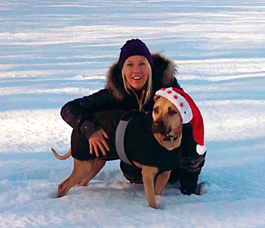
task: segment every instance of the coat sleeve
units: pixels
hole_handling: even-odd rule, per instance
[[[192,193],[194,193],[197,186],[198,179],[202,168],[204,166],[206,153],[202,155],[198,155],[195,157],[187,157],[182,160],[182,163],[179,168],[179,180],[181,185],[180,189],[183,194],[187,194],[189,195]]]
[[[175,77],[173,78],[172,87],[176,87],[175,88],[183,90],[182,88]]]
[[[86,97],[76,99],[67,103],[62,107],[61,112],[61,116],[65,122],[66,122],[74,129],[82,133],[86,133],[88,139],[92,133],[101,128],[90,121],[90,115],[95,112],[105,110],[111,107],[113,102],[107,89],[103,89],[89,96],[84,96]]]

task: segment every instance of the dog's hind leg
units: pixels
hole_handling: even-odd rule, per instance
[[[71,188],[84,180],[85,178],[87,181],[91,180],[99,171],[98,169],[97,172],[94,172],[93,169],[95,166],[100,167],[99,165],[95,165],[97,164],[101,164],[101,168],[104,166],[105,162],[104,160],[97,159],[85,161],[81,161],[76,159],[74,159],[74,168],[70,176],[58,186],[58,197],[62,197],[62,196],[66,195],[70,188]],[[91,179],[88,180],[88,179],[88,177]]]
[[[168,171],[161,173],[158,175],[155,187],[155,195],[161,195],[165,186],[167,183],[169,179],[171,171]]]
[[[104,166],[106,162],[106,161],[98,159],[95,159],[91,171],[88,176],[83,179],[79,184],[78,182],[78,186],[86,186],[89,182],[92,178],[93,179]]]

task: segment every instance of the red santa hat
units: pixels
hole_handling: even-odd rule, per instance
[[[196,150],[199,155],[201,155],[205,153],[207,149],[205,145],[204,144],[204,129],[203,120],[200,112],[198,108],[195,103],[189,95],[183,91],[179,89],[171,87],[167,88],[163,88],[157,91],[156,94],[157,95],[164,97],[170,101],[176,106],[180,113],[182,119],[182,123],[185,124],[189,123],[192,125],[193,129],[193,136],[194,140],[198,143],[196,147]]]

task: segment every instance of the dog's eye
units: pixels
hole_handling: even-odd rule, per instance
[[[173,115],[177,114],[177,111],[173,110],[174,109],[169,109],[168,111],[168,115],[172,116]]]
[[[154,113],[158,113],[158,107],[154,107],[153,110]]]

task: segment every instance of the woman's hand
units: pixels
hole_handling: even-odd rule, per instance
[[[89,148],[90,154],[91,154],[95,153],[96,157],[100,157],[99,150],[102,152],[103,156],[107,156],[107,151],[111,150],[110,149],[105,139],[105,138],[109,138],[106,132],[101,128],[101,129],[93,133],[88,140],[89,144]]]

